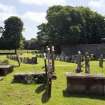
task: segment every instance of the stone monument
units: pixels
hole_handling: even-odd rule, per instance
[[[81,70],[82,64],[81,65],[82,61],[82,56],[80,51],[78,51],[78,53],[76,61],[77,64],[76,73],[79,73],[83,71]]]
[[[85,73],[90,73],[90,60],[89,53],[87,51],[85,54],[85,58],[84,56],[85,60],[84,58],[85,62]]]

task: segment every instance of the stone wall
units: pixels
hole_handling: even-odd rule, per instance
[[[94,54],[95,56],[99,56],[100,54],[104,54],[104,58],[105,56],[105,44],[79,44],[81,45],[76,45],[66,46],[62,46],[61,49],[61,56],[69,56],[77,54],[78,51],[81,51],[84,55],[85,52],[89,52],[90,54]]]

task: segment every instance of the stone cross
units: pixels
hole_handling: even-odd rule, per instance
[[[47,67],[46,70],[47,68],[46,72],[47,76],[46,74],[47,78],[47,82],[48,92],[48,96],[51,97],[51,92],[52,88],[51,90],[52,86],[52,79],[55,67],[54,66],[54,46],[48,47],[47,45],[47,53],[43,55],[45,55],[44,58],[45,56],[46,66]]]

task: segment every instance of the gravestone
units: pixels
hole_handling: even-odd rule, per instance
[[[30,84],[31,83],[45,83],[46,79],[45,76],[45,72],[35,72],[33,73],[16,73],[14,76],[13,82],[20,83]]]
[[[32,57],[32,63],[35,64],[33,63],[37,64],[37,57]]]
[[[12,72],[13,70],[13,66],[9,65],[0,65],[0,76],[3,76],[7,75],[7,74]]]
[[[69,93],[74,93],[79,94],[77,93],[82,94],[89,94],[104,95],[105,93],[105,76],[103,75],[99,75],[85,74],[80,74],[68,73],[67,71],[66,75],[67,83],[67,87],[66,91]]]
[[[81,71],[82,65],[81,66],[82,60],[82,55],[80,51],[78,51],[78,53],[76,61],[77,64],[76,73],[80,73],[82,70]]]
[[[90,60],[89,53],[87,51],[85,54],[85,73],[90,73]]]
[[[15,55],[11,55],[6,57],[9,59],[14,60],[19,62],[19,66],[20,64],[20,62],[27,64],[37,64],[37,57],[36,56],[31,58],[27,57],[23,57],[19,56],[21,57]]]

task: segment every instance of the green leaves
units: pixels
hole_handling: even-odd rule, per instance
[[[56,45],[69,44],[73,44],[90,43],[99,43],[101,42],[101,38],[105,37],[105,24],[104,17],[97,13],[92,11],[88,8],[80,7],[60,6],[52,6],[54,7],[50,7],[47,12],[47,17],[48,23],[44,24],[41,24],[38,28],[39,30],[38,35],[38,39],[41,39],[41,41],[46,43],[47,42],[49,41]]]
[[[23,23],[20,18],[12,16],[13,17],[11,17],[6,20],[5,20],[4,24],[5,22],[5,31],[3,33],[2,39],[0,39],[0,43],[3,43],[1,44],[3,45],[0,44],[0,48],[5,49],[15,49],[19,48],[21,39],[22,37]]]

